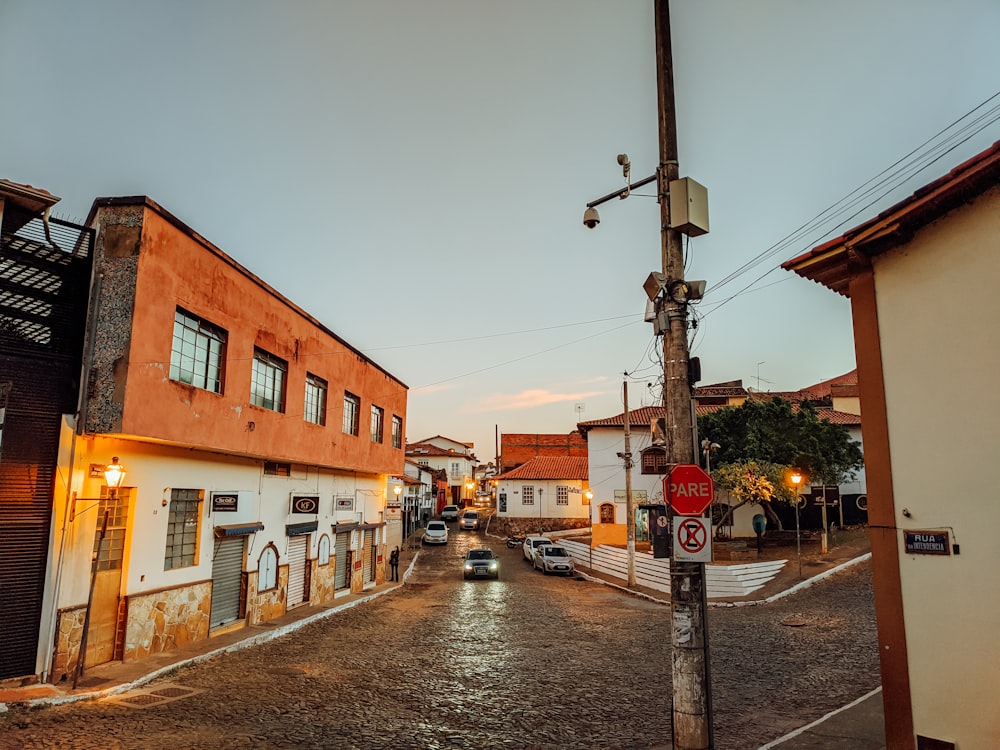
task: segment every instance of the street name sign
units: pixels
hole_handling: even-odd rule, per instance
[[[714,483],[710,476],[701,467],[691,464],[678,464],[663,478],[663,494],[666,502],[679,516],[700,516],[714,500]]]

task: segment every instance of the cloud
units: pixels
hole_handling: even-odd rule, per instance
[[[545,390],[538,389],[523,391],[517,394],[494,394],[483,398],[468,410],[472,412],[503,411],[530,409],[557,403],[580,400],[603,395],[601,391],[590,391],[575,393],[555,393]]]

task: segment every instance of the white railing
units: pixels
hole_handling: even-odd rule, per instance
[[[706,598],[737,598],[746,596],[760,589],[776,576],[788,560],[778,560],[744,564],[726,565],[707,564],[705,568]],[[603,574],[627,581],[628,558],[626,550],[604,545],[591,549],[589,545],[561,537],[559,544],[567,549],[577,564]],[[657,559],[647,552],[635,552],[635,572],[637,585],[670,594],[670,561],[666,559]]]

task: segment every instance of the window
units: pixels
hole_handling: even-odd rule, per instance
[[[306,379],[305,392],[304,419],[308,422],[319,425],[325,425],[327,397],[327,382],[317,376],[307,373]]]
[[[185,489],[172,489],[169,509],[164,564],[164,570],[193,566],[197,564],[198,548],[198,536],[200,525],[200,510],[203,494],[201,490]]]
[[[451,462],[451,467],[450,476],[455,477],[461,476],[460,466],[460,462]]]
[[[222,370],[227,332],[197,317],[178,308],[175,313],[169,375],[170,379],[216,393],[222,393]]]
[[[393,415],[391,425],[391,433],[392,447],[398,449],[402,447],[402,432],[403,422],[401,417]]]
[[[257,406],[278,412],[284,412],[284,390],[287,362],[255,347],[253,362],[251,390],[251,403]]]
[[[668,464],[665,450],[661,447],[656,447],[645,450],[642,454],[642,463],[641,474],[650,474],[665,475],[667,472]]]
[[[344,400],[343,425],[342,429],[343,433],[358,436],[359,430],[360,397],[345,391]]]
[[[277,565],[278,559],[277,552],[273,544],[269,544],[261,553],[258,563],[258,572],[257,591],[261,592],[277,588]]]
[[[557,505],[569,505],[569,486],[557,486]]]
[[[521,492],[522,500],[522,505],[534,505],[534,486],[522,486]]]
[[[291,471],[291,465],[288,463],[269,461],[264,461],[264,476],[271,476],[290,477]]]
[[[318,544],[318,565],[325,566],[329,564],[330,560],[330,538],[325,534],[320,537]]]
[[[380,407],[372,405],[371,410],[371,438],[372,442],[383,443],[383,428],[384,410]]]

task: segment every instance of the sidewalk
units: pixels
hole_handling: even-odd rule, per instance
[[[401,546],[400,563],[401,581],[379,584],[360,593],[345,595],[330,605],[318,607],[302,606],[277,619],[261,625],[235,628],[182,648],[130,662],[113,662],[88,669],[78,682],[77,690],[72,689],[71,683],[5,686],[0,682],[0,714],[6,712],[9,704],[36,706],[56,705],[83,700],[93,700],[131,691],[182,666],[212,658],[223,653],[251,647],[293,632],[307,623],[328,617],[351,607],[363,604],[404,584],[412,572],[419,553],[419,544],[409,542]],[[885,745],[881,688],[806,726],[762,746],[759,750],[884,750]],[[831,548],[830,554],[822,557],[811,555],[810,565],[802,569],[812,580],[843,564],[851,562],[857,550],[846,544],[843,548]],[[794,572],[777,578],[752,598],[761,601],[790,588],[790,575],[798,585],[797,564]],[[663,592],[641,589],[632,593],[669,604],[664,598]],[[590,579],[620,588],[619,582],[587,574]]]
[[[8,710],[8,704],[35,706],[55,705],[107,697],[135,689],[182,666],[210,659],[222,653],[248,648],[288,634],[311,622],[331,616],[346,609],[365,603],[402,585],[411,574],[419,552],[419,543],[404,542],[400,549],[400,581],[380,583],[361,592],[343,595],[329,605],[297,607],[283,616],[259,625],[223,629],[206,639],[142,659],[125,662],[116,661],[88,668],[78,681],[75,691],[70,680],[56,684],[42,683],[22,686],[0,683],[0,715]]]

